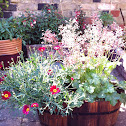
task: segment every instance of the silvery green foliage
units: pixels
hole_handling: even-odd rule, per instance
[[[26,105],[30,105],[33,103],[38,103],[39,105],[39,110],[42,114],[47,107],[51,114],[54,113],[57,108],[57,113],[59,113],[63,115],[68,115],[71,110],[72,112],[73,107],[78,106],[80,106],[83,102],[76,98],[77,97],[75,92],[69,92],[68,88],[64,85],[67,80],[67,72],[66,74],[63,68],[62,70],[63,66],[61,64],[57,65],[57,64],[51,57],[45,58],[36,53],[32,55],[31,55],[29,59],[28,58],[26,62],[22,60],[19,60],[18,64],[11,63],[11,67],[9,68],[7,72],[7,76],[0,86],[0,88],[2,91],[6,90],[10,91],[12,96],[7,100],[2,102],[6,102],[9,105],[13,107],[22,108],[26,103]],[[60,92],[56,94],[52,95],[51,91],[50,93],[50,88],[52,85],[56,85],[60,90]],[[52,74],[48,74],[48,70],[52,70]],[[75,100],[76,99],[76,105],[73,106],[72,104]],[[33,110],[31,107],[31,110],[35,111],[35,107]],[[65,108],[63,104],[67,105]],[[78,98],[80,97],[78,94]],[[60,69],[59,68],[60,65]]]

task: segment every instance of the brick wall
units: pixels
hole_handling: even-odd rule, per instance
[[[126,0],[10,0],[10,5],[8,9],[6,10],[7,9],[2,10],[4,11],[4,17],[7,18],[12,15],[14,16],[18,16],[21,13],[28,8],[32,11],[37,11],[37,12],[41,10],[46,3],[52,4],[57,7],[61,11],[64,16],[71,17],[75,15],[75,11],[81,8],[86,12],[86,16],[89,18],[92,12],[97,12],[101,10],[102,11],[108,11],[108,12],[113,14],[115,19],[116,20],[118,24],[123,24],[123,21],[122,16],[120,12],[120,7],[122,10],[122,12],[124,16],[125,22],[126,20]]]

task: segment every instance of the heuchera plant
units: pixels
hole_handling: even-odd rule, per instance
[[[108,60],[107,55],[111,53],[110,49],[115,49],[123,45],[122,37],[121,39],[122,29],[115,24],[111,26],[114,30],[114,32],[109,30],[107,27],[103,27],[101,22],[97,16],[98,15],[92,15],[92,24],[88,25],[86,30],[85,28],[85,33],[81,35],[79,32],[77,34],[76,30],[78,27],[78,23],[76,19],[70,20],[66,26],[63,25],[59,27],[60,33],[62,36],[62,42],[54,44],[51,49],[47,51],[46,47],[41,47],[38,49],[41,53],[40,54],[36,53],[31,55],[26,62],[22,60],[17,63],[19,64],[12,64],[10,68],[9,68],[3,81],[2,80],[0,85],[1,93],[1,101],[6,103],[14,107],[22,108],[22,112],[27,115],[31,111],[35,111],[37,108],[42,115],[45,110],[48,110],[51,114],[55,113],[64,116],[66,116],[72,112],[75,107],[81,107],[84,103],[84,101],[90,102],[99,101],[110,101],[111,105],[116,105],[117,101],[119,100],[125,104],[126,96],[124,91],[126,88],[126,82],[124,81],[116,82],[113,86],[112,80],[116,78],[110,74],[112,70],[119,63],[118,58],[112,62]],[[53,33],[46,31],[50,34],[48,36],[53,37],[57,40]],[[43,39],[47,38],[46,34]],[[58,59],[62,59],[62,62],[58,60]],[[120,92],[119,88],[123,89]],[[49,41],[53,43],[55,41]],[[45,51],[46,55],[43,55]]]

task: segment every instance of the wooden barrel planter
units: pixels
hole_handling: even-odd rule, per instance
[[[118,103],[114,106],[111,105],[110,102],[102,101],[98,102],[90,103],[86,102],[79,108],[75,108],[72,114],[72,116],[63,117],[60,115],[52,115],[47,111],[45,111],[43,115],[40,115],[39,113],[40,122],[42,126],[113,126],[116,122],[118,116],[119,110],[121,104],[118,100]]]
[[[3,61],[4,63],[4,67],[8,67],[9,66],[8,61],[11,62],[11,58],[13,58],[16,63],[17,59],[17,56],[19,56],[19,53],[22,49],[22,40],[18,38],[17,39],[15,38],[13,39],[11,40],[13,41],[9,40],[0,40],[0,62]]]

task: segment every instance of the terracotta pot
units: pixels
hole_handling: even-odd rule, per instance
[[[72,111],[72,116],[63,117],[60,115],[54,115],[56,114],[51,115],[48,111],[45,111],[43,115],[39,114],[40,122],[42,125],[43,126],[113,126],[116,122],[118,116],[119,110],[121,104],[118,100],[118,103],[114,106],[111,105],[110,102],[104,101],[98,101],[100,102],[96,102],[92,103],[86,102],[79,108],[75,108],[73,112]]]
[[[18,38],[17,39],[15,38],[13,39],[11,40],[13,41],[9,40],[0,40],[0,55],[11,55],[19,53],[22,49],[22,40]]]
[[[118,17],[120,13],[120,10],[111,10],[111,15],[112,13],[113,17]]]
[[[13,59],[16,64],[17,58],[19,55],[19,53],[22,49],[22,40],[18,38],[16,39],[15,37],[14,40],[13,38],[11,42],[11,40],[0,40],[0,62],[2,62],[3,60],[4,66],[4,67],[8,67],[9,65],[8,61],[11,62],[12,60],[10,59],[14,58]]]

